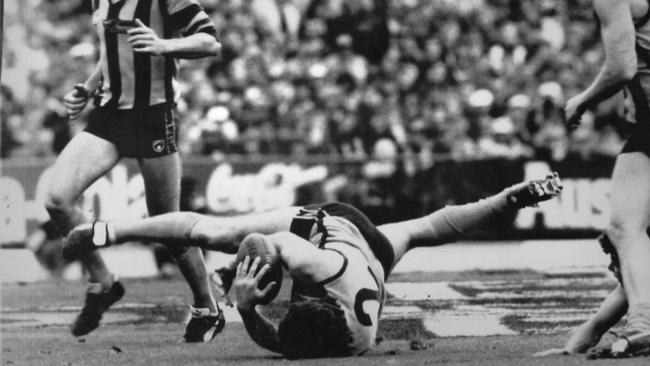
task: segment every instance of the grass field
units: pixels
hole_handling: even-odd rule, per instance
[[[224,332],[209,344],[177,344],[182,334],[187,311],[188,291],[182,279],[126,279],[127,295],[106,316],[104,325],[83,339],[75,339],[68,333],[68,325],[78,311],[83,299],[83,285],[78,282],[49,282],[3,285],[1,322],[2,352],[0,359],[2,365],[158,365],[207,365],[236,364],[261,366],[281,364],[320,365],[417,365],[434,364],[457,365],[649,365],[650,358],[619,361],[587,361],[582,355],[532,358],[533,352],[562,345],[570,328],[585,318],[614,284],[605,273],[561,274],[523,272],[414,273],[396,275],[387,286],[390,296],[379,332],[380,343],[365,356],[343,359],[287,361],[258,347],[250,340],[232,308],[227,309],[228,323]],[[277,304],[265,310],[273,317],[281,316],[290,285],[285,281]]]

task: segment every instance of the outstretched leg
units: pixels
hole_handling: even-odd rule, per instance
[[[466,233],[482,227],[504,213],[509,212],[547,200],[559,194],[562,187],[559,179],[555,173],[544,180],[521,183],[508,188],[498,194],[476,202],[458,206],[448,206],[429,215],[416,219],[382,225],[377,228],[389,239],[395,253],[394,267],[408,250],[418,246],[435,246],[442,245],[456,241]]]
[[[215,217],[189,212],[179,212],[164,214],[139,220],[120,220],[107,223],[99,222],[92,224],[81,225],[74,229],[68,237],[68,241],[64,248],[64,257],[73,258],[83,253],[90,252],[107,245],[119,244],[130,241],[157,241],[168,240],[168,245],[185,246],[196,246],[211,250],[229,253],[236,253],[240,241],[250,233],[270,234],[282,231],[289,231],[292,219],[299,211],[299,207],[290,207],[261,213],[229,217]]]

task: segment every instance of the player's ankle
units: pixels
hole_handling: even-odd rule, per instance
[[[218,315],[219,311],[218,307],[215,302],[215,304],[213,307],[207,306],[200,306],[190,305],[190,312],[192,316],[193,317],[197,317],[214,316]]]
[[[97,294],[109,291],[112,287],[115,282],[118,281],[118,277],[112,274],[109,275],[104,278],[100,279],[102,280],[89,281],[87,289],[87,293]]]
[[[194,298],[194,303],[190,306],[193,308],[203,309],[207,309],[212,313],[218,313],[218,305],[216,301],[211,297],[213,296],[205,296],[207,297]]]
[[[110,232],[113,231],[113,238],[114,236],[114,230],[112,230],[112,226],[105,222],[101,221],[95,221],[92,225],[92,244],[97,247],[105,247],[109,246],[112,242],[110,238],[111,236]]]

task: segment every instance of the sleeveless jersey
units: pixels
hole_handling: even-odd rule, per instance
[[[292,299],[315,297],[320,298],[328,297],[334,299],[344,312],[347,325],[352,335],[349,345],[355,354],[363,353],[371,347],[375,342],[379,319],[386,294],[384,286],[384,271],[382,265],[375,256],[357,227],[345,218],[334,216],[324,216],[319,227],[314,225],[309,236],[309,241],[323,250],[332,250],[337,252],[344,258],[344,262],[337,274],[316,285],[305,285],[294,282],[292,293]]]

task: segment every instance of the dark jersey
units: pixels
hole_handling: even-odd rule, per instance
[[[650,156],[650,40],[650,0],[648,9],[642,17],[634,20],[636,44],[637,64],[637,72],[634,78],[626,85],[625,92],[625,105],[626,119],[633,124],[631,128],[625,145],[622,151],[623,153],[632,152],[643,152]]]
[[[203,32],[216,36],[216,29],[200,5],[197,0],[93,0],[93,21],[99,36],[101,57],[102,85],[100,106],[111,105],[120,109],[128,109],[165,103],[173,103],[177,95],[175,86],[176,62],[171,56],[157,56],[135,53],[127,40],[128,34],[117,31],[110,23],[119,20],[128,20],[139,19],[146,25],[153,29],[160,38],[168,39]]]

